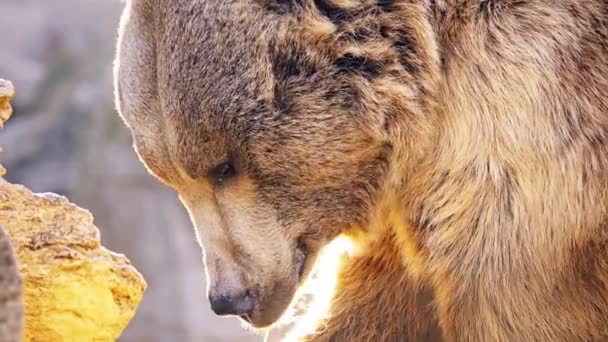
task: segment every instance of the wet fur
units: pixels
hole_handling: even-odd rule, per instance
[[[339,288],[329,318],[307,339],[322,341],[398,340],[401,335],[420,341],[427,331],[440,327],[445,341],[584,341],[608,339],[608,5],[605,1],[545,0],[449,0],[425,1],[311,0],[207,1],[205,5],[176,0],[162,5],[151,0],[132,0],[140,34],[128,33],[126,39],[146,57],[118,75],[117,93],[124,118],[134,133],[137,150],[152,172],[165,182],[176,177],[175,160],[190,174],[200,174],[226,155],[226,150],[204,150],[205,162],[192,158],[207,141],[222,141],[215,146],[227,146],[243,134],[257,143],[246,150],[257,158],[249,168],[260,195],[287,225],[328,228],[307,231],[320,245],[342,232],[356,232],[364,251],[339,273]],[[197,34],[176,36],[180,29],[196,27],[200,13],[216,13],[219,17]],[[190,109],[203,98],[210,99],[205,107],[225,114],[219,117],[196,117]],[[172,122],[177,149],[167,148],[165,122]],[[159,11],[164,13],[166,33],[158,28]],[[137,104],[139,110],[126,116],[124,107]],[[147,70],[158,64],[162,80]],[[163,82],[170,82],[171,93],[163,94]],[[161,100],[169,110],[160,120]],[[432,305],[419,297],[431,292]],[[230,8],[233,17],[221,15]],[[207,49],[195,49],[204,41]],[[231,58],[237,50],[242,59]],[[273,115],[263,113],[271,106]]]

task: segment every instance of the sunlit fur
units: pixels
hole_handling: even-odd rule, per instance
[[[340,236],[327,245],[319,256],[319,259],[315,269],[314,276],[302,285],[297,296],[300,300],[294,303],[297,307],[292,308],[292,311],[284,317],[282,324],[291,324],[293,327],[284,340],[289,341],[296,340],[300,337],[316,329],[326,317],[329,313],[330,307],[337,287],[338,273],[343,268],[346,261],[357,253],[356,246],[352,239],[346,236]]]
[[[306,341],[392,341],[415,340],[477,341],[596,341],[608,339],[608,2],[600,0],[130,0],[123,17],[116,67],[117,106],[133,134],[136,150],[151,173],[180,193],[198,228],[213,291],[235,291],[254,286],[257,290],[256,327],[276,322],[303,281],[297,278],[295,255],[300,241],[308,249],[307,274],[321,249],[339,235],[349,235],[359,251],[341,263],[331,304],[315,329],[300,338]],[[231,158],[239,162],[239,172],[229,182],[217,187],[208,170]]]

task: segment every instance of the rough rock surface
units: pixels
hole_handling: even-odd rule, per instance
[[[126,257],[109,251],[101,246],[99,232],[93,224],[93,219],[89,212],[71,203],[64,197],[52,194],[34,194],[25,187],[11,184],[0,178],[0,223],[10,237],[16,251],[20,270],[24,281],[25,323],[25,341],[115,341],[132,318],[141,299],[146,286],[145,282]]]
[[[0,341],[9,342],[18,342],[22,340],[23,336],[23,320],[24,316],[23,299],[23,285],[21,276],[18,269],[15,253],[8,237],[1,226],[0,229]]]
[[[10,117],[11,111],[10,101],[14,95],[14,88],[11,82],[1,79],[0,80],[0,128],[2,128],[3,123]]]
[[[0,224],[0,341],[13,342],[21,341],[23,334],[23,320],[24,316],[23,299],[23,287],[22,278],[18,269],[15,253],[12,245],[2,226]],[[10,116],[12,111],[10,101],[14,94],[14,88],[10,82],[0,79],[0,128],[2,128],[4,123]],[[0,176],[5,172],[4,168],[0,164]]]
[[[0,129],[3,128],[4,122],[8,120],[12,112],[10,101],[14,96],[15,93],[14,88],[11,82],[1,79],[0,80]],[[4,175],[6,171],[0,163],[0,176]],[[2,152],[1,146],[0,148],[0,152]]]
[[[35,194],[23,186],[10,184],[0,177],[0,225],[10,239],[10,244],[0,228],[0,340],[8,342],[21,340],[21,328],[24,302],[25,306],[25,330],[22,338],[26,341],[116,341],[135,313],[146,286],[145,281],[125,256],[110,252],[100,245],[100,235],[89,212],[71,203],[64,197],[49,193]],[[14,93],[11,83],[0,79],[0,126],[12,114],[9,102]],[[16,251],[20,276],[14,259],[14,251]]]

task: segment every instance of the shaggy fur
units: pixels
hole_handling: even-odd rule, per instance
[[[307,341],[373,341],[422,340],[440,330],[445,341],[595,341],[608,339],[608,2],[601,0],[170,0],[130,0],[123,18],[116,67],[116,92],[119,111],[132,131],[137,152],[150,171],[180,194],[195,223],[204,250],[211,292],[251,291],[257,304],[249,319],[255,327],[269,326],[278,318],[309,271],[320,248],[340,234],[355,235],[361,250],[339,273],[338,289],[329,317]],[[302,274],[298,274],[303,254],[305,258]]]
[[[432,291],[412,281],[402,261],[399,244],[393,236],[387,236],[369,245],[367,251],[344,260],[338,276],[337,290],[330,309],[326,314],[329,318],[319,325],[316,332],[307,336],[302,340],[331,341],[424,341],[428,342],[441,341],[441,334],[432,303]]]

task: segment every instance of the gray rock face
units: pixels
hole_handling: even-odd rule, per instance
[[[22,279],[18,270],[16,258],[14,250],[2,226],[0,226],[0,340],[8,342],[17,342],[21,341],[23,333],[24,317],[23,290]]]

